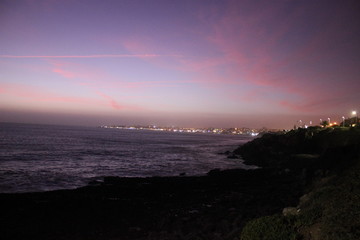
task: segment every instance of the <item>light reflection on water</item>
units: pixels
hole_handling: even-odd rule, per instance
[[[137,177],[158,176],[176,176],[184,172],[188,175],[202,175],[215,168],[227,169],[232,168],[249,168],[239,159],[228,159],[225,155],[220,153],[233,150],[239,145],[251,140],[251,136],[175,133],[151,131],[126,130],[80,127],[19,124],[10,124],[0,123],[0,192],[16,192],[39,191],[74,188],[86,185],[89,181],[107,176]]]

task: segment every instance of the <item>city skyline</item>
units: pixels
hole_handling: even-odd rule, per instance
[[[5,1],[1,1],[0,24],[0,121],[84,125],[123,124],[147,124],[152,123],[165,126],[208,127],[292,128],[298,120],[318,123],[320,118],[341,120],[342,116],[351,117],[351,111],[359,111],[360,101],[358,95],[360,88],[360,30],[358,26],[360,5],[357,1],[229,1],[85,1],[81,0],[57,1]]]

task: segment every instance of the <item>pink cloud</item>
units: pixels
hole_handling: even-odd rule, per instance
[[[32,101],[45,102],[55,102],[72,103],[95,104],[97,105],[102,103],[95,99],[75,97],[63,96],[58,95],[53,92],[48,91],[44,89],[39,88],[35,88],[31,86],[18,84],[3,84],[2,83],[1,88],[5,89],[4,93],[13,96],[24,98]]]
[[[255,42],[251,39],[256,39],[255,35],[264,34],[255,30],[259,21],[263,13],[249,19],[241,17],[229,10],[229,14],[227,14],[213,25],[213,33],[204,39],[214,44],[215,50],[219,50],[223,53],[207,57],[198,57],[184,56],[180,58],[176,58],[174,62],[161,62],[161,59],[147,59],[152,63],[164,67],[168,67],[194,75],[188,81],[191,83],[200,84],[206,87],[217,88],[222,89],[223,85],[228,85],[236,87],[243,85],[250,85],[256,87],[250,92],[246,93],[238,97],[234,94],[225,93],[224,97],[229,99],[246,101],[250,102],[256,100],[265,101],[269,102],[269,95],[259,90],[259,87],[270,87],[272,92],[283,91],[297,95],[299,97],[304,97],[298,87],[296,79],[292,76],[276,70],[288,64],[273,59],[272,47],[276,44],[277,40],[291,27],[287,24],[283,24],[278,31],[276,31],[264,45],[259,42]],[[131,53],[144,52],[152,52],[161,51],[161,47],[149,44],[149,42],[133,41],[128,41],[123,44]],[[272,99],[273,104],[277,104]]]
[[[283,100],[278,102],[279,105],[295,111],[304,113],[315,112],[313,113],[319,112],[323,112],[330,111],[333,109],[343,109],[343,111],[347,111],[345,110],[350,108],[349,107],[353,106],[353,102],[357,101],[357,96],[353,96],[346,93],[340,91],[337,96],[332,96],[332,94],[328,94],[328,95],[321,98],[314,98],[313,96],[309,96],[306,100],[299,101]]]
[[[56,60],[52,60],[48,62],[52,65],[51,71],[64,77],[68,79],[76,80],[75,83],[82,86],[90,88],[101,89],[112,89],[116,88],[120,90],[131,89],[142,89],[156,87],[171,87],[175,86],[179,84],[188,83],[188,80],[180,80],[172,81],[174,80],[164,81],[165,80],[159,81],[141,81],[143,80],[132,81],[125,79],[120,76],[114,76],[102,70],[97,68],[91,67],[81,64],[64,61]]]
[[[102,97],[106,99],[111,107],[117,110],[121,110],[124,109],[124,106],[121,105],[111,97],[101,92],[97,91],[97,94]]]
[[[338,90],[344,87],[338,82],[331,82],[332,86],[324,84],[335,76],[340,79],[349,74],[336,65],[336,72],[333,68],[326,71],[316,69],[322,62],[326,63],[337,50],[328,50],[333,43],[332,39],[340,36],[335,31],[342,32],[338,27],[336,31],[329,25],[314,32],[302,29],[304,16],[307,16],[308,10],[315,6],[298,7],[290,14],[283,14],[285,9],[269,2],[263,2],[248,12],[245,5],[236,1],[231,1],[228,7],[224,12],[215,8],[207,8],[208,11],[199,13],[199,19],[206,24],[206,30],[200,29],[197,34],[204,36],[204,44],[212,44],[213,49],[209,50],[208,56],[197,57],[189,56],[183,56],[168,62],[158,59],[147,59],[150,63],[192,74],[188,81],[206,87],[217,88],[221,91],[229,91],[223,97],[230,99],[248,101],[260,101],[277,106],[285,110],[307,112],[312,112],[324,108],[332,108],[328,103],[320,104],[321,99],[334,99],[336,95],[345,98],[345,94],[339,94]],[[137,41],[125,41],[123,45],[132,53],[143,52],[163,52],[164,50],[161,45],[153,44],[149,41]],[[238,97],[229,90],[221,90],[224,86],[233,87],[240,91],[242,95]],[[240,90],[243,85],[252,90],[246,92]],[[359,86],[358,81],[352,81],[354,86]],[[297,40],[292,33],[300,35]],[[339,105],[335,100],[332,106]],[[333,22],[341,18],[333,18]],[[273,27],[267,23],[273,23]],[[354,79],[358,78],[353,74]],[[342,105],[346,104],[341,101]]]
[[[309,97],[313,97],[319,94],[319,88],[316,93],[313,89],[317,87],[314,82],[311,89],[308,85],[309,80],[295,71],[288,71],[288,67],[295,62],[285,61],[277,52],[279,41],[282,37],[288,33],[292,26],[290,22],[279,22],[274,31],[263,28],[261,21],[272,21],[276,11],[273,7],[264,7],[262,11],[259,11],[255,14],[239,14],[239,10],[236,2],[231,5],[226,13],[217,21],[213,24],[213,33],[208,36],[208,40],[214,44],[221,51],[223,55],[216,58],[217,64],[211,65],[212,79],[219,79],[219,84],[226,83],[233,84],[237,83],[241,85],[243,84],[255,87],[255,89],[242,95],[240,99],[247,101],[261,100],[262,101],[272,102],[271,96],[278,93],[279,97],[284,93],[291,94],[298,99],[305,99]],[[216,68],[222,69],[223,64],[229,66],[226,73],[227,80],[221,81],[222,77],[213,69]],[[295,105],[290,106],[290,102],[284,100],[280,106],[295,110]],[[263,94],[263,87],[267,87],[270,94]],[[202,73],[202,75],[208,76],[208,69]],[[303,111],[307,106],[302,107]],[[223,71],[218,72],[223,73]]]
[[[110,81],[115,79],[114,77],[99,69],[92,67],[87,66],[83,64],[75,63],[67,61],[57,60],[51,60],[47,61],[51,64],[51,71],[59,75],[68,79],[76,79],[76,83],[85,86],[89,86],[95,84],[100,84],[105,79]]]
[[[73,72],[67,71],[60,68],[54,68],[52,71],[55,73],[57,73],[61,75],[66,78],[75,78],[77,75]]]
[[[0,58],[35,58],[54,59],[75,58],[151,58],[169,56],[178,56],[176,55],[169,55],[149,54],[99,54],[95,55],[0,55]]]
[[[2,83],[0,86],[1,94],[5,94],[11,96],[26,99],[26,101],[42,102],[55,103],[85,104],[85,105],[102,107],[103,106],[110,107],[116,110],[138,110],[142,108],[134,105],[125,104],[121,104],[111,97],[101,92],[97,92],[97,95],[103,97],[100,99],[93,97],[79,97],[67,96],[59,95],[46,89],[36,88],[27,85],[13,84],[6,84]]]

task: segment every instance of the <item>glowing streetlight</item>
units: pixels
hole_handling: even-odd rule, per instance
[[[302,120],[299,120],[298,123],[300,128],[302,128]]]
[[[345,117],[343,116],[342,115],[343,127],[345,127]]]
[[[356,123],[355,123],[357,126],[358,120],[357,112],[356,111],[352,111],[352,115],[356,116],[355,117]]]

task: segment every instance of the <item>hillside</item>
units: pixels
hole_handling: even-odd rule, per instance
[[[304,184],[305,194],[299,199],[297,206],[291,206],[274,215],[265,216],[249,221],[241,233],[241,240],[272,239],[276,240],[287,239],[324,240],[351,240],[360,239],[360,128],[309,128],[294,130],[286,133],[267,134],[238,148],[234,153],[243,155],[247,164],[255,164],[267,168],[279,169],[298,176]]]

